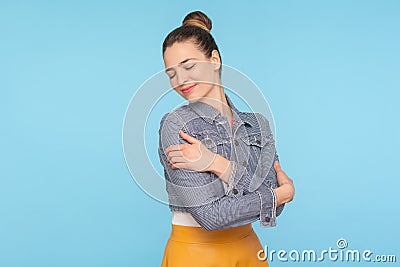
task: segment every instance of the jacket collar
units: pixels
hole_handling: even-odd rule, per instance
[[[197,102],[191,102],[189,105],[193,110],[196,113],[203,119],[208,122],[212,124],[213,124],[217,117],[222,115],[220,112],[208,104],[205,103],[200,101],[195,101]],[[235,106],[231,100],[225,92],[225,96],[230,107],[231,107],[233,118],[235,120],[235,124],[248,124],[252,127],[254,122],[248,115],[248,113],[239,111]]]

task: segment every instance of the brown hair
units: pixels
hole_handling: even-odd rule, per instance
[[[221,56],[217,45],[213,37],[210,32],[212,27],[212,23],[210,19],[203,12],[199,11],[193,11],[185,16],[181,26],[175,29],[168,34],[164,40],[162,49],[163,55],[167,47],[168,48],[177,42],[183,42],[189,40],[193,41],[193,42],[207,57],[211,57],[213,50],[217,50],[219,54],[222,63]],[[222,66],[219,68],[219,74],[221,75]]]

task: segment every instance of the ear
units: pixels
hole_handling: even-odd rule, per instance
[[[213,50],[210,58],[210,61],[214,63],[214,70],[218,72],[221,67],[221,63],[220,56],[217,50]]]

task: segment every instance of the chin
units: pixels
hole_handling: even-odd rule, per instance
[[[205,96],[201,95],[191,94],[193,95],[185,96],[184,96],[187,100],[196,101],[197,101]]]

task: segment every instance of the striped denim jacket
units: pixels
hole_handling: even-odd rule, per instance
[[[225,94],[226,98],[231,109],[235,123],[230,127],[227,118],[211,106],[199,101],[183,105],[163,115],[160,123],[158,155],[163,166],[167,192],[171,211],[180,211],[189,212],[198,223],[206,230],[215,230],[239,226],[259,220],[261,227],[271,227],[276,226],[276,217],[283,211],[284,203],[276,208],[276,195],[273,189],[278,186],[273,162],[278,159],[276,152],[274,139],[267,119],[259,113],[242,112],[236,109],[229,97]],[[198,172],[186,169],[173,169],[169,166],[165,150],[169,145],[188,143],[178,135],[180,130],[198,139],[210,150],[230,160],[232,169],[225,187],[222,180],[212,172]]]

